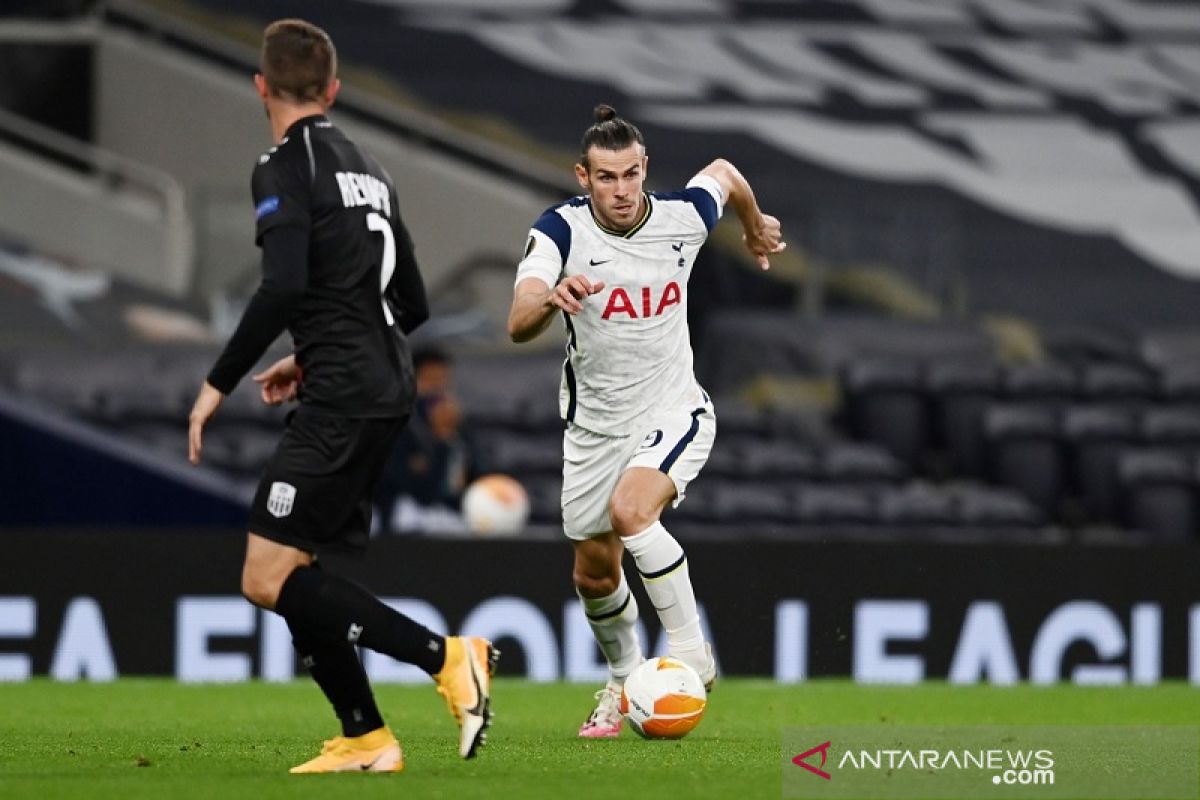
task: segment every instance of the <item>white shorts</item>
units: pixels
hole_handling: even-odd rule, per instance
[[[647,467],[660,470],[674,481],[676,492],[673,507],[683,502],[688,484],[697,477],[707,460],[715,438],[716,424],[714,409],[710,399],[705,396],[703,405],[677,406],[657,411],[648,416],[643,426],[630,436],[618,437],[598,434],[571,424],[564,434],[563,447],[564,456],[562,506],[564,532],[572,540],[585,540],[614,529],[609,512],[611,498],[621,475],[630,467]]]

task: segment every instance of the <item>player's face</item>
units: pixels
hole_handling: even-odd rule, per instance
[[[643,211],[643,186],[648,160],[641,146],[636,144],[622,150],[616,151],[592,147],[587,154],[588,166],[576,165],[577,179],[590,196],[593,210],[600,223],[606,227],[620,231],[628,230],[639,220]]]

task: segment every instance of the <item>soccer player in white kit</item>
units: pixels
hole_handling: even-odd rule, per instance
[[[518,273],[507,330],[515,343],[535,339],[560,313],[566,325],[567,353],[560,393],[560,408],[565,424],[562,504],[564,530],[575,546],[573,582],[611,674],[606,687],[596,694],[598,704],[578,733],[585,738],[612,738],[620,733],[622,718],[616,706],[625,677],[643,658],[635,627],[639,612],[621,566],[624,549],[629,551],[667,635],[669,654],[694,667],[709,688],[717,675],[715,661],[704,639],[684,551],[658,519],[668,503],[678,505],[710,454],[716,427],[713,405],[695,378],[687,322],[687,284],[696,255],[728,203],[743,225],[745,244],[764,270],[770,255],[784,250],[779,221],[761,212],[747,180],[728,162],[718,158],[690,180],[685,190],[662,194],[642,191],[648,162],[641,132],[606,104],[595,108],[595,123],[584,133],[576,176],[586,194],[549,209],[534,223]]]

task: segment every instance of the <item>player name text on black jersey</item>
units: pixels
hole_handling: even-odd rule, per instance
[[[353,208],[368,205],[387,216],[391,217],[391,211],[388,186],[384,182],[369,174],[338,171],[334,174],[341,193],[343,203],[346,208]]]

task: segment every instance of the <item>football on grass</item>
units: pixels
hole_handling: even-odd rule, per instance
[[[694,669],[680,661],[669,657],[656,657],[647,660],[634,669],[625,681],[620,700],[620,710],[637,733],[649,739],[677,739],[683,737],[698,725],[705,712],[706,704],[706,692],[699,676]]]

